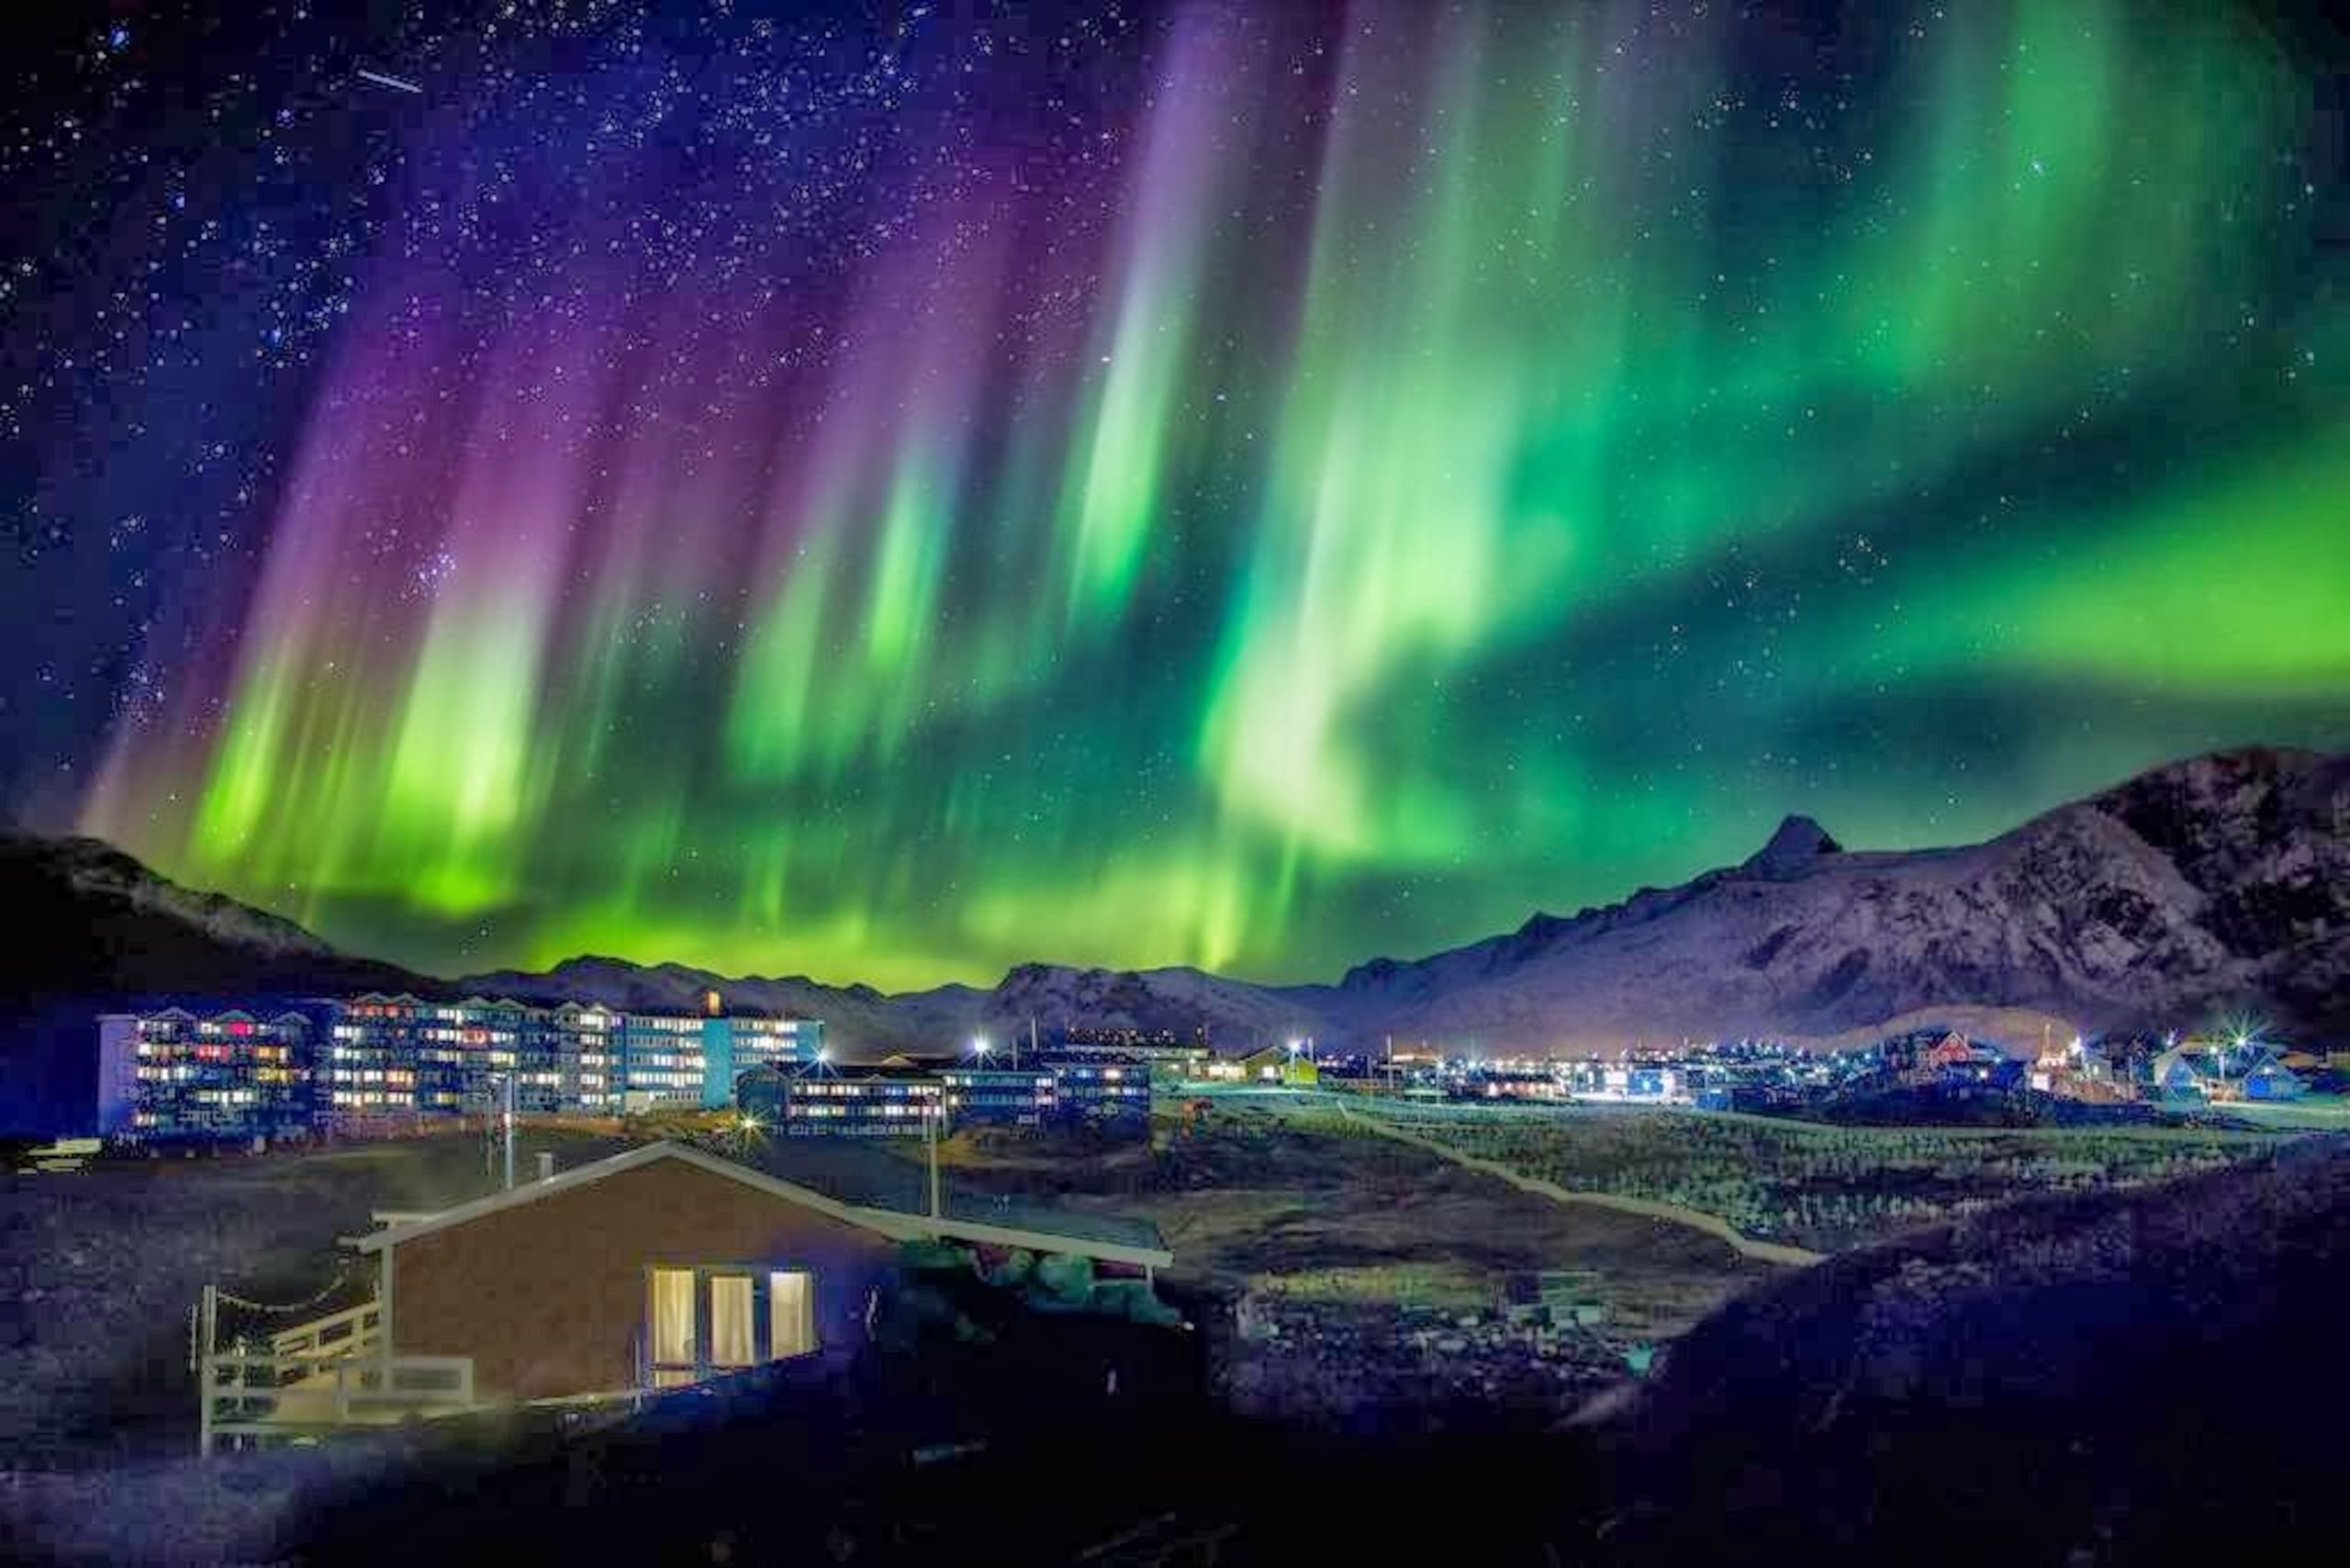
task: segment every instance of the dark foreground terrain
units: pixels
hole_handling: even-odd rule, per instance
[[[1611,1471],[1602,1536],[1611,1561],[2081,1562],[2318,1561],[2339,1549],[2341,1416],[2350,1406],[2350,1356],[2340,1317],[2350,1291],[2350,1145],[2331,1137],[2286,1148],[2260,1161],[2129,1193],[2029,1200],[1785,1276],[1731,1303],[1692,1333],[1639,1401],[1602,1428]]]
[[[2318,1560],[2339,1540],[2339,1417],[2350,1388],[2337,1318],[2350,1277],[2350,1148],[2310,1143],[2265,1161],[2128,1194],[2029,1202],[1770,1281],[1702,1324],[1636,1401],[1568,1431],[1534,1435],[1339,1436],[1238,1420],[1190,1394],[1184,1347],[1131,1326],[1032,1325],[1027,1341],[908,1367],[864,1366],[698,1400],[506,1463],[442,1459],[409,1482],[324,1508],[290,1549],[315,1561],[383,1560],[493,1544],[524,1558],[620,1555],[634,1561],[1237,1562],[1392,1561],[1408,1546],[1465,1562],[2107,1562]],[[1120,1358],[1129,1369],[1119,1396],[1104,1396],[1095,1374]]]
[[[1900,1562],[2128,1563],[2329,1560],[2339,1540],[2339,1414],[2350,1406],[2350,1366],[2336,1321],[2350,1283],[2350,1143],[2323,1138],[2241,1165],[2129,1193],[2030,1200],[1763,1281],[1676,1344],[1653,1381],[1558,1431],[1337,1432],[1241,1417],[1205,1394],[1197,1337],[1138,1325],[1063,1319],[997,1320],[997,1341],[773,1368],[590,1431],[449,1431],[387,1439],[377,1450],[232,1460],[255,1487],[297,1486],[303,1500],[228,1556],[298,1562],[1387,1562],[1427,1551],[1460,1563]],[[181,1521],[159,1511],[151,1524],[160,1553]]]

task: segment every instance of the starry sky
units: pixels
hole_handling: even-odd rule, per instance
[[[7,22],[0,250],[0,804],[32,827],[103,834],[171,874],[297,917],[343,946],[446,973],[594,952],[896,986],[992,979],[1024,958],[1310,979],[1376,953],[1417,953],[1744,857],[1792,810],[1869,847],[1964,841],[2168,757],[2243,741],[2350,745],[2350,206],[2344,201],[2344,52],[2317,7],[2199,4],[361,4],[257,0],[233,6],[54,4]]]

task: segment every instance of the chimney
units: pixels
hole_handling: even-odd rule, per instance
[[[554,1176],[555,1158],[554,1152],[543,1150],[537,1153],[538,1175],[540,1181],[550,1181]]]

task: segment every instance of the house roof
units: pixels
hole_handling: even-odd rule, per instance
[[[376,1252],[497,1213],[571,1192],[640,1167],[671,1159],[852,1225],[901,1240],[934,1236],[981,1244],[1079,1255],[1133,1265],[1167,1266],[1173,1259],[1167,1249],[1078,1235],[1058,1227],[1049,1215],[1033,1224],[1002,1225],[847,1204],[809,1188],[682,1143],[664,1139],[541,1181],[530,1182],[441,1212],[397,1223],[352,1240],[361,1252]]]
[[[2209,1076],[2208,1064],[2196,1058],[2199,1053],[2188,1047],[2177,1047],[2164,1052],[2152,1062],[2150,1071],[2157,1081],[2167,1077],[2174,1067],[2182,1068],[2198,1080]]]

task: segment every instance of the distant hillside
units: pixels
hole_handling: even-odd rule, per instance
[[[1373,959],[1332,986],[1266,987],[1177,968],[1129,972],[1024,964],[990,991],[957,986],[895,996],[805,980],[730,980],[670,965],[649,969],[610,959],[576,960],[543,978],[499,973],[462,982],[470,987],[687,1005],[711,984],[741,1002],[825,1016],[845,1054],[949,1047],[967,1035],[1080,1023],[1190,1032],[1203,1025],[1220,1046],[1312,1034],[1326,1045],[1375,1048],[1385,1035],[1500,1049],[1588,1051],[1729,1035],[1852,1042],[1897,1025],[1943,1022],[2036,1046],[2042,1031],[2200,1024],[2219,1009],[2248,1010],[2300,1039],[2350,1041],[2350,756],[2255,748],[2171,764],[1971,847],[1893,853],[1849,851],[1808,819],[1792,818],[1747,862],[1567,918],[1539,913],[1516,931],[1416,960]]]
[[[901,1050],[945,1051],[979,1027],[989,992],[955,985],[889,997],[867,985],[829,986],[802,976],[784,978],[729,977],[674,962],[644,967],[619,958],[583,955],[543,972],[503,970],[468,976],[454,983],[460,991],[543,1002],[576,1000],[625,1009],[696,1010],[707,990],[719,990],[730,1008],[823,1020],[829,1044],[847,1058],[872,1058]]]
[[[952,1049],[977,1032],[998,1038],[1078,1024],[1195,1033],[1225,1048],[1309,1034],[1328,1047],[1375,1048],[1385,1036],[1497,1049],[1586,1051],[1724,1036],[1822,1041],[1863,1039],[1891,1024],[1942,1021],[2035,1044],[2042,1030],[2197,1025],[2220,1009],[2250,1011],[2300,1041],[2350,1043],[2350,756],[2251,747],[2165,766],[1975,846],[1895,853],[1849,850],[1807,818],[1791,818],[1752,858],[1568,918],[1539,913],[1515,931],[1416,960],[1372,959],[1333,985],[1263,986],[1181,967],[1136,971],[1023,964],[990,989],[954,985],[902,994],[584,956],[544,973],[498,971],[442,983],[336,953],[298,926],[215,895],[187,891],[95,841],[0,838],[0,886],[27,935],[0,972],[0,1011],[21,1039],[32,1016],[55,1017],[61,998],[417,988],[688,1010],[713,987],[738,1007],[822,1018],[843,1059]]]
[[[2214,1008],[2244,1007],[2297,1034],[2350,1037],[2350,756],[2255,748],[2171,764],[1973,847],[1897,853],[1850,853],[1804,819],[1793,819],[1750,861],[1566,919],[1539,913],[1515,932],[1417,961],[1374,960],[1346,976],[1331,1011],[1358,1026],[1446,1039],[1472,1036],[1497,1045],[1602,1047],[1728,1034],[1822,1037],[1866,1028],[1900,1015],[1959,1008],[2035,1009],[2088,1029],[2199,1022]]]
[[[1125,971],[1034,964],[1019,966],[990,990],[955,984],[889,996],[865,985],[829,986],[807,978],[728,977],[678,964],[640,966],[617,958],[583,956],[541,974],[509,970],[469,976],[454,983],[463,991],[544,1001],[575,998],[617,1007],[695,1008],[708,989],[721,991],[730,1007],[824,1019],[828,1041],[848,1060],[901,1051],[946,1053],[982,1033],[1001,1044],[1024,1038],[1031,1019],[1046,1031],[1074,1022],[1192,1034],[1204,1023],[1212,1044],[1228,1047],[1315,1030],[1327,1021],[1321,1003],[1327,988],[1271,989],[1182,968]]]
[[[0,834],[0,907],[10,912],[6,957],[0,964],[0,1128],[70,1126],[87,1113],[95,1056],[93,1021],[97,1012],[135,1000],[274,995],[375,989],[439,991],[439,983],[386,964],[344,957],[297,924],[221,896],[182,888],[98,840]]]
[[[2297,1145],[2263,1162],[2130,1193],[2031,1200],[1786,1275],[1731,1302],[1673,1348],[1656,1381],[1604,1425],[1623,1462],[1595,1562],[2081,1562],[2263,1561],[2262,1545],[2335,1534],[2338,1485],[2326,1463],[2350,1391],[2350,1365],[2336,1351],[2339,1305],[2350,1288],[2350,1146],[2330,1137]]]
[[[0,1006],[64,996],[144,993],[232,994],[248,991],[426,985],[437,984],[390,964],[345,957],[297,924],[220,895],[185,889],[100,841],[87,838],[50,839],[0,833],[0,899],[5,899],[12,928],[6,962],[0,966]]]

